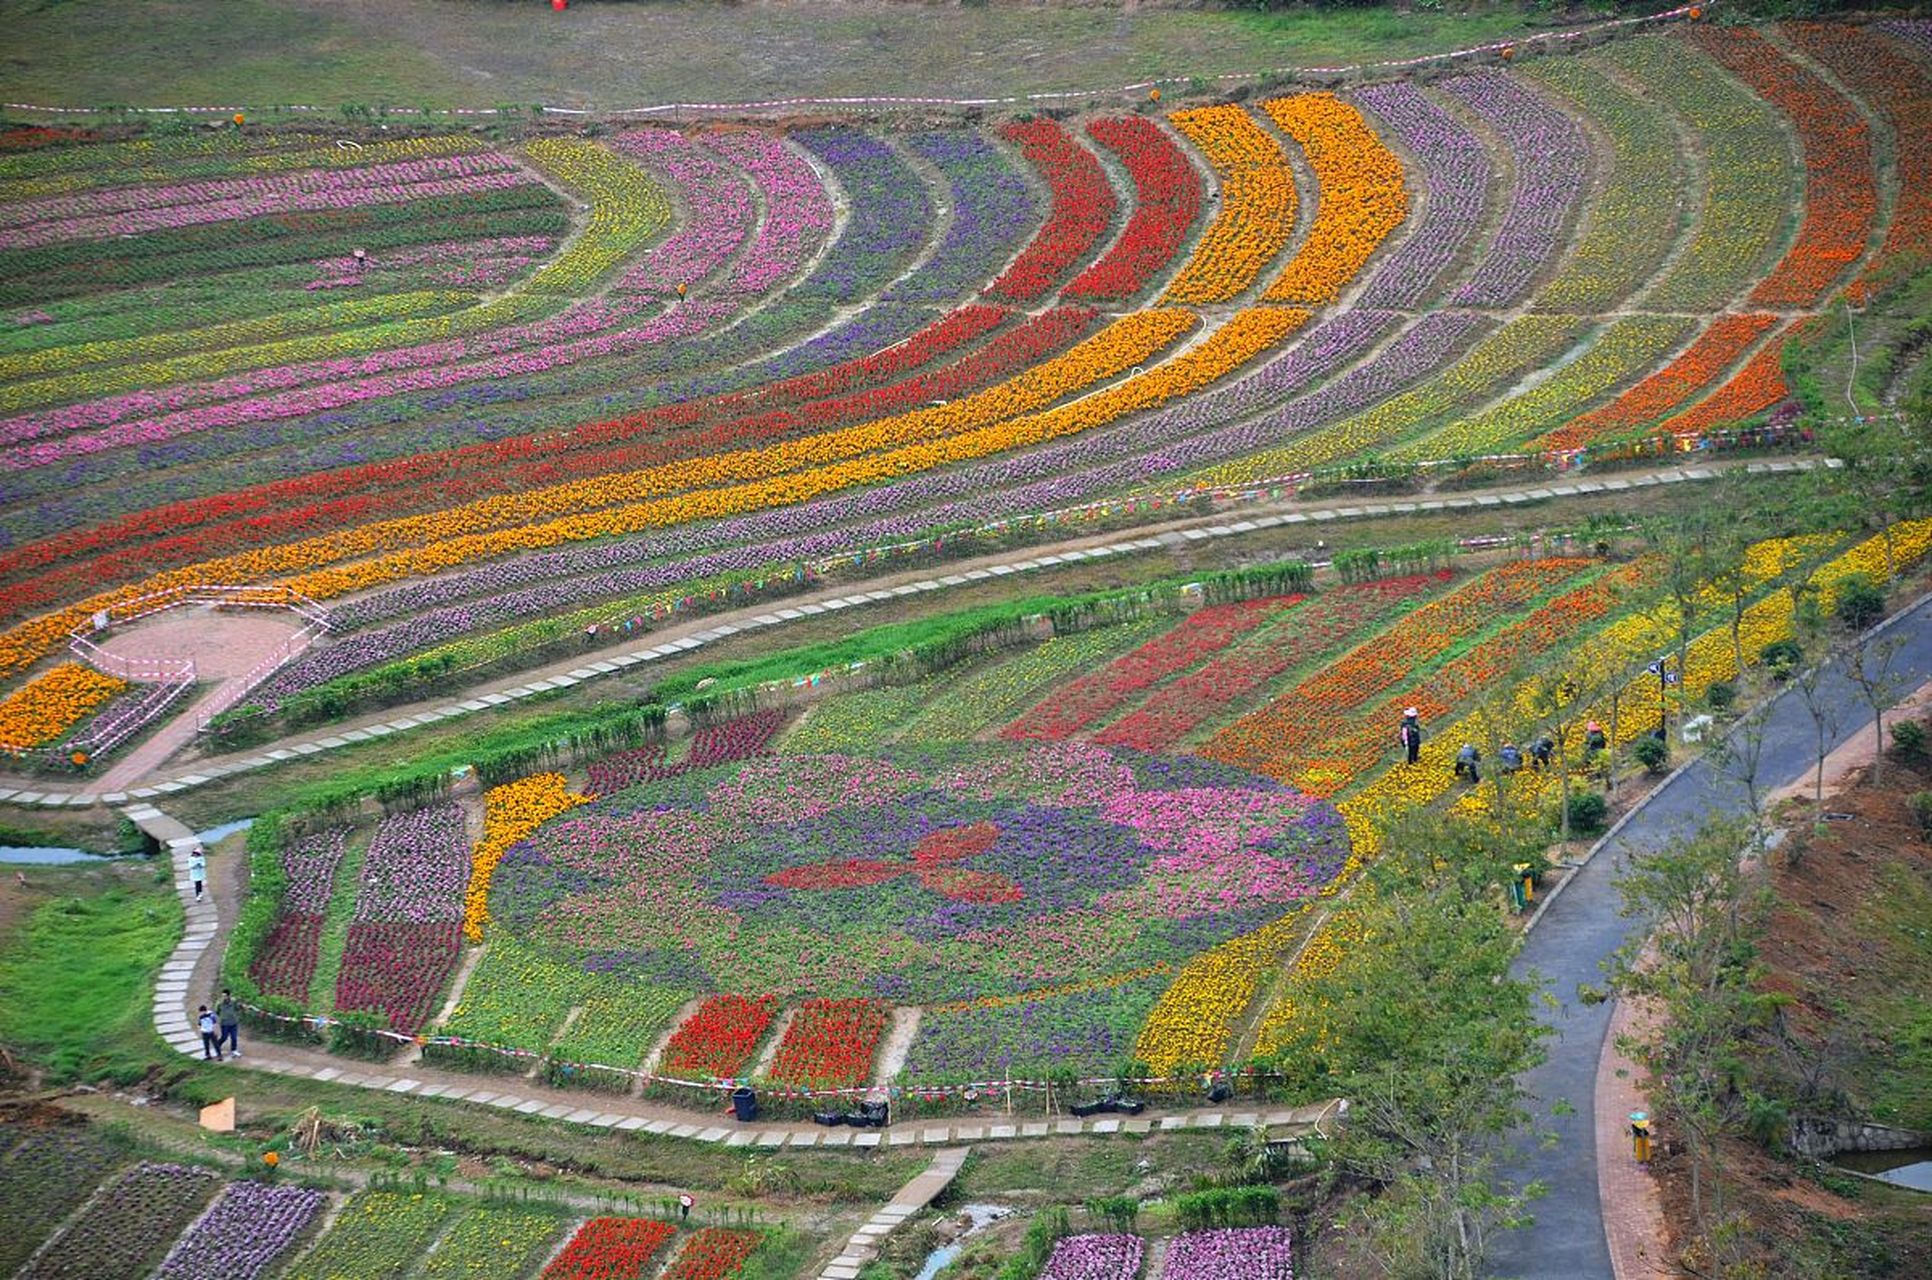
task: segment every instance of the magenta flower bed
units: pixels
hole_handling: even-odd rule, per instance
[[[616,149],[634,156],[669,178],[678,188],[690,215],[682,228],[648,253],[644,262],[628,271],[616,286],[617,290],[662,295],[674,294],[679,284],[695,286],[726,263],[747,240],[755,220],[755,209],[747,187],[728,166],[678,132],[664,128],[622,132],[611,140]]]
[[[1186,1233],[1172,1240],[1159,1280],[1293,1280],[1293,1259],[1290,1231],[1282,1226],[1207,1230]]]
[[[236,1182],[226,1188],[204,1214],[176,1242],[156,1273],[157,1280],[257,1280],[286,1252],[322,1208],[327,1198],[321,1191],[295,1185]]]
[[[1140,1236],[1124,1234],[1080,1234],[1066,1237],[1057,1242],[1044,1268],[1040,1273],[1039,1280],[1138,1280],[1145,1251],[1145,1243]]]
[[[335,995],[336,1010],[380,1014],[390,1030],[412,1035],[428,1021],[460,953],[461,921],[425,922],[352,923],[346,940]]]
[[[282,857],[287,882],[281,912],[248,970],[263,993],[305,1003],[319,957],[319,942],[338,867],[345,850],[346,830],[336,829],[311,835],[286,845]]]
[[[407,812],[386,819],[378,826],[362,864],[354,916],[357,922],[428,923],[463,919],[463,895],[469,877],[469,848],[463,812],[452,804]]]
[[[706,144],[732,161],[755,182],[763,196],[766,214],[753,241],[731,273],[728,288],[745,293],[763,293],[799,272],[823,241],[834,221],[830,197],[809,162],[782,141],[760,133],[740,132],[706,138]]]

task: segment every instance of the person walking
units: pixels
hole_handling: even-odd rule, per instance
[[[240,1007],[229,989],[223,989],[216,1011],[219,1034],[216,1041],[218,1052],[225,1043],[234,1058],[239,1059],[238,1031]]]
[[[198,1006],[197,1026],[200,1034],[205,1060],[222,1060],[223,1057],[217,1037],[217,1020],[206,1004]]]
[[[1418,762],[1422,735],[1419,723],[1419,709],[1412,706],[1405,710],[1399,727],[1399,739],[1404,749],[1407,763],[1414,764]]]
[[[188,869],[196,902],[200,902],[203,898],[206,875],[206,855],[205,848],[197,842],[191,849],[188,860]]]

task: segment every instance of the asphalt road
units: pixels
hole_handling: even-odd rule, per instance
[[[1538,1014],[1553,1029],[1547,1061],[1520,1079],[1532,1097],[1533,1131],[1558,1135],[1553,1146],[1526,1143],[1503,1171],[1516,1182],[1543,1181],[1549,1193],[1534,1204],[1535,1225],[1499,1235],[1489,1268],[1496,1277],[1613,1280],[1598,1190],[1594,1125],[1594,1079],[1612,1007],[1606,1002],[1588,1006],[1577,999],[1578,984],[1604,985],[1604,963],[1643,923],[1621,917],[1617,881],[1627,858],[1694,830],[1713,815],[1745,813],[1748,804],[1743,784],[1700,761],[1671,779],[1611,837],[1549,907],[1514,964],[1515,974],[1544,978],[1555,1003]],[[1769,706],[1758,774],[1761,792],[1791,782],[1815,765],[1815,727],[1802,699],[1788,691]],[[1888,668],[1897,681],[1896,701],[1932,677],[1932,598],[1889,623],[1867,646],[1898,642]],[[1828,671],[1822,688],[1838,719],[1833,745],[1872,730],[1870,711],[1840,668]],[[1558,1101],[1569,1103],[1568,1114],[1551,1114]]]

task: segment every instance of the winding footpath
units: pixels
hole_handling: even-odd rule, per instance
[[[1599,1070],[1617,1003],[1580,1001],[1579,984],[1603,985],[1607,960],[1645,926],[1621,915],[1617,881],[1627,859],[1693,832],[1712,817],[1747,813],[1746,788],[1699,757],[1682,767],[1598,842],[1586,863],[1545,904],[1512,968],[1517,977],[1544,979],[1554,1000],[1537,1013],[1552,1030],[1548,1060],[1519,1079],[1532,1096],[1533,1130],[1555,1133],[1556,1143],[1517,1151],[1502,1172],[1520,1182],[1542,1181],[1549,1193],[1533,1205],[1534,1225],[1500,1236],[1490,1266],[1496,1277],[1563,1277],[1567,1280],[1623,1280],[1651,1274],[1641,1256],[1660,1257],[1664,1241],[1629,1238],[1648,1215],[1631,1211],[1615,1162],[1630,1162],[1627,1146],[1599,1150],[1599,1134],[1622,1134],[1621,1114],[1599,1120]],[[1793,781],[1815,766],[1813,722],[1801,699],[1789,690],[1767,705],[1759,775],[1762,793]],[[1872,631],[1865,646],[1898,645],[1887,668],[1899,688],[1894,701],[1932,677],[1932,596],[1925,597]],[[1822,683],[1822,699],[1837,718],[1833,746],[1872,729],[1871,714],[1836,662]]]

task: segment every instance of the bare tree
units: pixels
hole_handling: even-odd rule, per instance
[[[1882,781],[1885,742],[1884,733],[1884,715],[1899,699],[1903,684],[1902,676],[1892,666],[1904,638],[1897,634],[1866,643],[1861,637],[1853,637],[1841,650],[1841,667],[1872,716],[1875,753],[1872,776],[1875,785]]]

